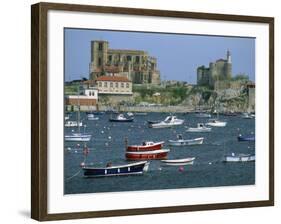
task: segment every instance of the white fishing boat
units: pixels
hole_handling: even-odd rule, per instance
[[[93,113],[89,113],[88,115],[87,113],[87,119],[90,120],[99,120],[99,117],[96,117]]]
[[[132,117],[135,115],[131,112],[127,112],[127,116]]]
[[[218,119],[212,119],[207,123],[206,124],[206,125],[214,127],[225,127],[227,123],[227,122],[216,120]]]
[[[64,137],[65,141],[86,142],[87,142],[91,140],[91,135],[86,133],[85,134],[86,125],[84,125],[84,133],[81,133],[80,127],[83,126],[79,124],[83,122],[80,122],[80,109],[79,92],[79,85],[78,88],[78,92],[77,90],[78,100],[78,105],[77,118],[78,130],[77,132],[72,131],[72,133],[68,134],[67,133]]]
[[[183,121],[185,120],[179,119],[175,116],[169,116],[163,121],[162,121],[155,123],[149,123],[149,127],[152,128],[167,128],[175,126],[181,125],[185,122]]]
[[[179,139],[175,140],[169,140],[169,145],[172,146],[179,146],[194,145],[198,145],[202,144],[204,139],[203,137],[192,139],[186,139],[188,140],[183,139],[182,135],[178,135],[177,138]]]
[[[240,116],[244,119],[251,119],[255,118],[255,116],[249,113],[242,113],[242,116]]]
[[[188,158],[179,159],[167,160],[162,160],[160,161],[166,165],[171,166],[177,166],[192,165],[194,163],[195,157],[192,157]]]
[[[213,129],[210,127],[206,127],[203,123],[199,123],[198,122],[197,127],[193,128],[191,127],[186,130],[186,132],[209,132]]]
[[[91,135],[90,134],[80,133],[70,133],[72,134],[65,135],[65,141],[69,141],[82,142],[86,142],[90,141],[91,137]]]
[[[224,162],[250,162],[255,161],[255,155],[247,154],[237,154],[233,153],[230,155],[226,155],[224,158]]]
[[[65,122],[65,127],[78,127],[78,122],[76,121],[69,121],[69,120]],[[79,123],[80,128],[83,124],[82,122],[79,122]]]

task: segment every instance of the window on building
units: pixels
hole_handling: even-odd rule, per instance
[[[131,61],[131,56],[129,54],[127,57],[127,61]]]
[[[100,56],[98,59],[98,66],[101,66],[102,62]]]
[[[118,88],[118,82],[116,82],[115,85],[116,88]]]
[[[110,86],[112,89],[113,85],[113,82],[110,82]]]
[[[98,82],[98,86],[101,87],[102,87],[102,82]]]
[[[108,58],[108,59],[111,63],[112,59],[112,55],[109,55]]]
[[[135,58],[135,62],[138,63],[139,63],[140,59],[140,56],[136,56]]]
[[[95,96],[95,92],[93,90],[92,92],[92,96]]]
[[[104,87],[107,87],[108,86],[106,81],[105,83],[104,81]]]
[[[121,84],[121,88],[124,88],[124,83],[122,82]]]
[[[126,88],[129,88],[129,83],[126,83]]]
[[[101,43],[99,43],[98,48],[101,52],[103,49],[103,44]]]

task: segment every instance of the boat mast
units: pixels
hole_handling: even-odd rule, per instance
[[[79,95],[79,91],[80,83],[77,88],[77,96],[78,106],[77,117],[78,129],[78,133],[80,133],[80,102]]]

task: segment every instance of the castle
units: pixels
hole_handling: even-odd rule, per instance
[[[137,50],[115,49],[110,49],[108,41],[99,41],[95,40],[91,42],[91,54],[90,71],[89,80],[96,80],[98,77],[106,75],[107,76],[118,76],[125,77],[133,83],[136,84],[160,84],[160,73],[157,69],[157,59],[148,55],[146,51]]]
[[[225,59],[220,59],[215,62],[210,62],[209,67],[205,67],[204,65],[197,68],[197,85],[206,85],[211,87],[214,88],[216,82],[222,80],[230,80],[232,76],[232,68],[231,55],[229,49],[227,52],[227,58]]]

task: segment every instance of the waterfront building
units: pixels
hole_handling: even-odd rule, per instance
[[[96,81],[96,88],[98,88],[99,94],[118,95],[132,95],[132,83],[128,78],[120,76],[101,76],[97,78],[96,77],[95,83]]]
[[[65,105],[76,106],[78,105],[83,106],[96,106],[98,101],[98,89],[92,88],[90,89],[86,89],[84,90],[82,95],[70,95],[65,97]]]
[[[113,106],[116,105],[120,104],[122,102],[127,102],[132,100],[133,96],[132,87],[132,83],[127,77],[119,76],[101,76],[96,78],[94,86],[98,89],[99,98],[101,103],[104,104],[109,104]]]
[[[91,61],[89,67],[90,72],[89,79],[94,80],[101,76],[108,75],[114,75],[118,74],[118,76],[126,77],[130,81],[135,84],[160,84],[160,73],[157,67],[157,59],[149,55],[148,52],[140,50],[114,49],[109,49],[109,41],[99,41],[95,40],[91,42]]]
[[[232,67],[231,54],[229,50],[228,49],[226,59],[218,59],[217,61],[209,63],[209,67],[205,67],[204,65],[197,68],[197,85],[205,85],[214,88],[215,84],[217,81],[226,80],[230,80],[232,76]]]

